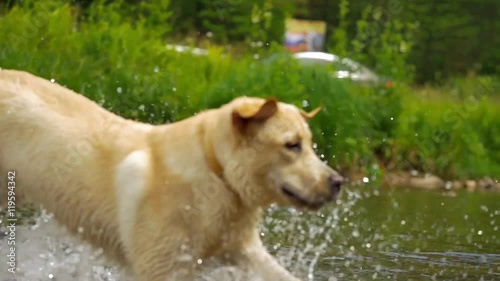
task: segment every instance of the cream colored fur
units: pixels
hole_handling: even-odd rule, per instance
[[[131,267],[140,281],[192,280],[198,267],[213,259],[257,272],[266,280],[297,280],[266,251],[258,234],[261,211],[272,203],[292,204],[299,208],[317,208],[336,198],[342,178],[315,155],[307,120],[318,112],[308,114],[291,105],[263,99],[244,97],[236,99],[217,109],[208,110],[195,116],[172,124],[156,126],[128,120],[111,113],[85,97],[56,84],[22,71],[0,70],[0,171],[3,180],[8,171],[16,170],[16,194],[53,212],[58,221],[97,247],[102,247],[107,254],[123,264]]]

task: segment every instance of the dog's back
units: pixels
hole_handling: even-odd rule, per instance
[[[15,185],[16,201],[25,196],[27,200],[41,204],[51,212],[72,231],[81,233],[97,245],[111,245],[118,259],[122,256],[115,217],[114,192],[111,174],[113,165],[121,155],[107,153],[115,144],[102,141],[104,139],[137,139],[142,134],[135,134],[129,130],[123,129],[129,121],[106,111],[90,100],[63,87],[25,72],[8,70],[0,70],[0,170],[1,180],[5,181],[8,171],[16,171]],[[81,227],[84,221],[93,226],[86,229]],[[2,199],[5,204],[5,189],[2,189]],[[2,188],[7,185],[2,181]],[[104,186],[108,188],[97,189]]]

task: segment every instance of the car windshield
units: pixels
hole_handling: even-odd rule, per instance
[[[337,71],[344,71],[355,72],[357,69],[354,68],[349,65],[344,63],[340,61],[334,61],[332,62],[333,68]]]
[[[299,61],[305,65],[321,65],[327,67],[331,67],[333,70],[338,71],[347,71],[351,72],[355,71],[355,69],[347,64],[343,63],[340,61],[336,60],[332,61],[319,58],[308,58],[302,57],[304,58],[298,58]]]

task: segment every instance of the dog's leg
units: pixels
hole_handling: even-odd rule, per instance
[[[294,277],[291,273],[278,263],[278,262],[265,248],[257,234],[251,243],[247,244],[242,250],[237,253],[231,253],[227,256],[232,257],[230,262],[235,264],[240,268],[244,270],[248,270],[249,272],[258,274],[263,280],[276,281],[300,281],[300,279]]]
[[[183,239],[179,236],[177,238],[171,237],[160,237],[153,232],[160,233],[157,228],[151,225],[150,229],[146,228],[141,231],[144,235],[144,239],[137,240],[134,256],[132,262],[132,266],[139,281],[191,281],[195,280],[196,272],[196,260],[190,255],[182,254],[179,250],[182,244]],[[150,235],[145,234],[147,230],[152,231]]]
[[[294,276],[287,270],[279,264],[277,260],[270,254],[267,251],[264,247],[259,247],[258,249],[254,249],[247,251],[243,257],[240,257],[239,262],[242,267],[247,268],[253,272],[258,273],[263,280],[276,281],[301,281]]]
[[[117,200],[117,208],[120,236],[127,258],[132,267],[139,281],[174,281],[194,280],[193,276],[194,272],[192,265],[195,261],[187,259],[180,250],[185,236],[183,230],[171,224],[165,229],[165,218],[144,202],[152,174],[150,160],[150,155],[144,151],[136,151],[129,154],[117,167],[115,177],[115,189]]]

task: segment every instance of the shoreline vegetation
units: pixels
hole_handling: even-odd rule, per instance
[[[140,18],[131,23],[119,6],[96,4],[89,7],[84,18],[70,5],[63,1],[25,1],[6,9],[0,9],[0,68],[25,70],[65,86],[92,99],[107,109],[126,118],[157,124],[167,123],[186,118],[204,109],[218,106],[237,96],[273,96],[309,111],[321,104],[324,109],[311,123],[318,154],[333,167],[349,177],[352,183],[362,183],[366,177],[370,182],[379,181],[382,186],[403,186],[427,189],[500,191],[500,76],[470,75],[449,79],[438,86],[416,86],[403,76],[410,67],[402,59],[403,53],[380,54],[380,60],[394,68],[390,73],[400,73],[393,88],[363,86],[342,79],[332,79],[327,70],[301,67],[294,61],[285,57],[267,63],[263,58],[283,48],[272,42],[266,48],[248,49],[237,57],[225,54],[227,48],[211,43],[207,45],[208,56],[198,56],[188,53],[180,53],[167,49],[165,35],[172,27],[162,27],[151,21]],[[383,50],[392,49],[390,37]]]
[[[382,177],[379,181],[380,185],[386,188],[410,188],[423,190],[456,192],[460,191],[473,192],[500,192],[500,182],[497,180],[490,177],[484,177],[476,179],[460,180],[450,180],[446,181],[438,176],[431,174],[421,174],[415,170],[409,171],[400,170],[398,171],[392,171],[385,174]],[[352,185],[359,186],[370,181],[369,178],[362,174],[350,174],[348,177]]]

